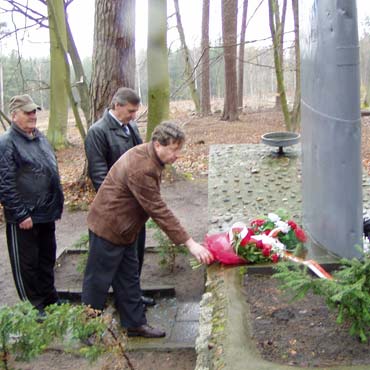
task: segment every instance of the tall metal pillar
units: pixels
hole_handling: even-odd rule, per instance
[[[362,181],[359,58],[356,0],[300,0],[300,21],[302,109],[303,222],[306,229],[312,238],[328,250],[342,257],[350,258],[360,255],[354,246],[362,244]]]

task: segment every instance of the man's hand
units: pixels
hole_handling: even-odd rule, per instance
[[[33,227],[33,223],[31,217],[29,217],[23,221],[19,224],[19,228],[22,229],[27,230],[32,228]]]
[[[190,252],[198,261],[199,262],[203,264],[209,264],[213,261],[213,257],[211,253],[204,247],[201,245],[197,243],[191,238],[185,244],[188,248]]]

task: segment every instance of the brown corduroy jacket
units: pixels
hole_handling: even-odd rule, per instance
[[[184,244],[190,237],[161,197],[160,190],[161,176],[164,166],[156,154],[153,143],[149,142],[135,147],[126,152],[111,168],[99,190],[90,208],[87,219],[89,229],[97,235],[116,245],[128,245],[133,243],[145,222],[151,217],[175,244]]]

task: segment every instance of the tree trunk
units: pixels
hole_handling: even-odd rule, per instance
[[[90,126],[91,122],[90,100],[88,83],[78,51],[74,41],[72,33],[69,25],[68,20],[66,20],[67,34],[68,50],[72,63],[75,74],[76,81],[75,85],[78,91],[80,99],[80,105],[85,117],[86,122],[88,127]]]
[[[301,89],[300,62],[300,54],[299,31],[299,9],[298,0],[292,0],[292,7],[294,19],[295,47],[295,94],[293,107],[292,114],[292,130],[295,132],[300,125],[300,111]]]
[[[147,54],[148,76],[148,118],[146,139],[149,140],[154,129],[160,122],[169,118],[169,93],[170,89],[168,67],[167,38],[167,0],[150,0],[148,4],[148,35]]]
[[[201,104],[201,111],[203,116],[207,116],[211,113],[210,96],[210,82],[209,49],[209,18],[210,4],[210,0],[203,0],[202,19],[202,28],[201,51],[202,55],[201,56]]]
[[[174,0],[175,9],[176,11],[177,27],[179,34],[181,43],[183,50],[185,65],[185,77],[189,87],[191,96],[194,103],[196,112],[199,113],[200,111],[200,101],[198,92],[196,88],[195,79],[195,75],[194,68],[190,53],[186,43],[185,36],[182,24],[178,0]]]
[[[68,58],[68,54],[64,44],[62,40],[62,32],[59,28],[56,21],[56,11],[53,3],[49,3],[49,18],[57,25],[54,30],[54,31],[58,45],[61,49],[63,54],[63,59],[66,73],[66,77],[64,81],[65,85],[65,90],[69,99],[75,118],[76,126],[78,129],[83,140],[85,139],[86,133],[78,109],[78,105],[74,98],[72,90],[71,82],[70,68]],[[68,23],[65,17],[66,24]]]
[[[287,6],[287,0],[284,0],[283,3],[281,19],[280,21],[280,12],[278,0],[276,2],[276,10],[275,17],[276,31],[279,42],[279,53],[282,72],[284,75],[284,42],[285,22]],[[281,108],[281,104],[280,97],[279,93],[277,92],[275,100],[275,107],[277,108]]]
[[[226,120],[233,121],[238,119],[237,102],[237,88],[236,65],[237,20],[237,0],[221,0],[222,8],[222,30],[224,50],[225,74],[225,93],[223,114],[221,119]]]
[[[275,69],[276,76],[278,89],[278,94],[280,97],[281,107],[284,117],[285,124],[288,131],[292,130],[291,129],[291,125],[290,114],[288,107],[285,89],[283,72],[281,64],[281,59],[279,50],[280,39],[280,35],[277,31],[276,24],[276,19],[279,17],[276,14],[278,8],[277,5],[277,0],[269,0],[269,22],[270,28],[273,44],[273,49]]]
[[[11,121],[1,109],[0,111],[0,121],[5,132],[7,128],[7,127],[5,123],[6,122],[9,126],[11,125]]]
[[[246,24],[248,4],[248,0],[243,0],[243,9],[241,25],[240,44],[239,49],[238,72],[238,110],[242,112],[243,106],[243,100],[244,92],[243,94],[244,76],[244,62],[245,42]]]
[[[91,110],[92,122],[100,118],[118,88],[123,87],[135,88],[135,0],[123,0],[119,1],[111,0],[95,0],[94,36],[92,79],[90,90],[91,102]]]
[[[65,86],[66,85],[67,73],[64,57],[63,47],[67,49],[67,41],[64,4],[64,0],[56,0],[51,3],[47,1],[49,23],[50,45],[50,111],[47,135],[49,141],[54,149],[60,149],[66,147],[68,144],[66,136],[67,134],[68,112],[68,98]],[[60,41],[63,45],[58,42],[57,29],[60,31]],[[55,17],[51,16],[52,6],[54,10]]]

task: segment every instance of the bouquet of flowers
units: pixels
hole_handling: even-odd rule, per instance
[[[229,237],[234,250],[236,254],[245,260],[250,263],[262,263],[271,262],[275,263],[287,252],[294,253],[302,248],[307,239],[303,229],[298,226],[297,223],[290,219],[282,211],[278,213],[269,213],[267,217],[260,218],[252,220],[249,227],[247,227],[241,223],[234,224],[229,232]]]
[[[248,228],[244,223],[238,222],[233,225],[229,232],[210,235],[206,236],[204,244],[212,254],[215,260],[225,264],[262,263],[272,262],[275,263],[287,252],[294,253],[297,249],[302,247],[307,238],[303,230],[293,220],[289,219],[283,211],[274,213],[270,213],[265,217],[252,220]]]

